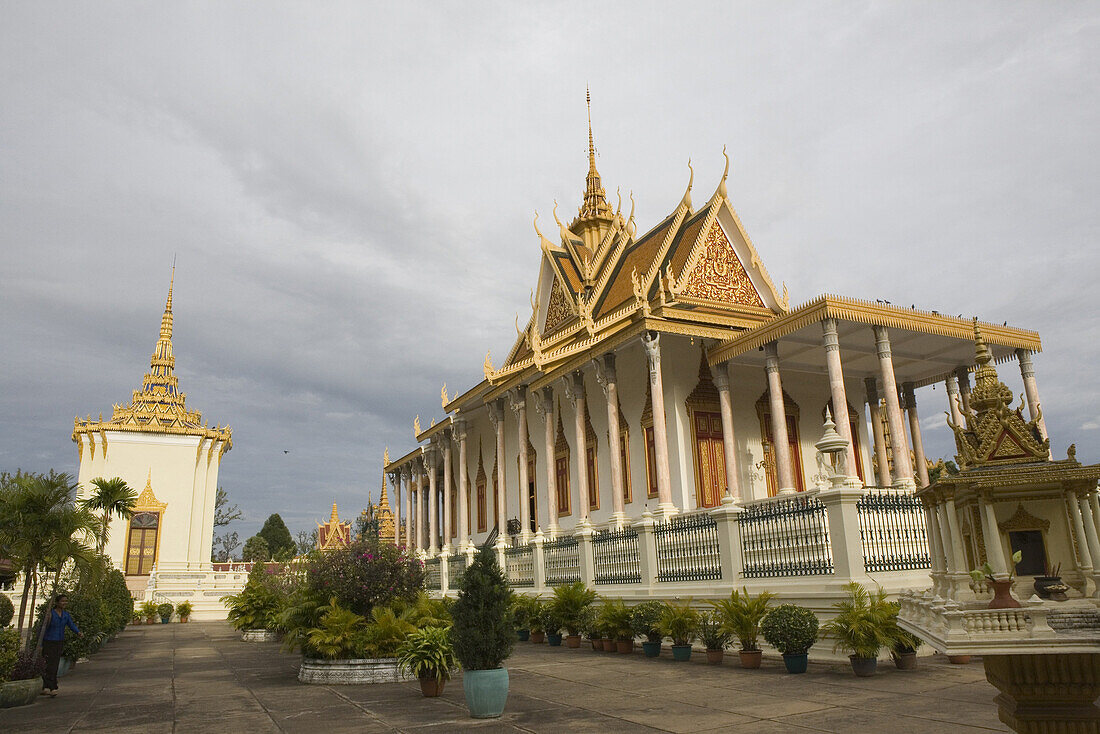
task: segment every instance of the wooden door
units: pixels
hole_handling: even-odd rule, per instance
[[[695,434],[697,505],[703,507],[715,507],[719,504],[726,485],[721,417],[718,412],[693,411],[693,419]]]
[[[658,496],[658,488],[655,449],[654,429],[651,425],[644,428],[644,434],[646,453],[647,493],[647,498],[654,498]]]
[[[486,531],[486,485],[484,481],[479,481],[476,488],[477,496],[477,531],[482,532]]]
[[[559,515],[567,515],[570,513],[569,490],[569,478],[568,455],[558,455],[555,459],[556,487],[558,502],[558,511]]]
[[[131,519],[126,558],[126,575],[149,575],[155,562],[159,521],[158,513],[136,513]]]

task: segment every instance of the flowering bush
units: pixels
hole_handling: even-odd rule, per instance
[[[35,655],[33,651],[28,650],[19,651],[14,665],[9,676],[9,680],[14,681],[27,680],[40,677],[44,674],[46,665],[45,658],[40,655]]]
[[[306,569],[306,587],[327,597],[335,597],[341,606],[363,616],[369,616],[374,606],[388,604],[396,600],[414,601],[423,585],[425,576],[422,563],[406,554],[404,549],[391,544],[368,539],[355,542],[346,548],[326,552],[311,560]]]

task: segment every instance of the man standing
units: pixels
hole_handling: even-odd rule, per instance
[[[57,679],[59,663],[65,640],[66,628],[71,629],[82,638],[84,634],[79,630],[72,617],[66,610],[68,599],[66,595],[60,594],[55,599],[53,607],[49,613],[43,641],[43,652],[46,662],[46,669],[43,677],[44,687],[41,694],[56,697],[58,686]]]

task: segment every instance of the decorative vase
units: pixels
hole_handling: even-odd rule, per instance
[[[616,640],[616,646],[617,652],[623,654],[629,654],[633,652],[634,646],[633,640]]]
[[[468,670],[463,672],[463,685],[465,698],[472,718],[496,718],[501,715],[505,707],[508,695],[509,681],[508,671],[504,667],[491,670]]]
[[[419,678],[420,686],[424,697],[437,697],[441,695],[445,686],[446,680],[439,680],[433,676]]]
[[[993,580],[994,596],[987,608],[994,609],[1020,608],[1021,604],[1011,595],[1011,588],[1013,583],[1013,579]]]
[[[593,651],[603,651],[603,640],[600,638],[590,640],[592,647]]]
[[[801,674],[807,672],[808,662],[808,653],[802,653],[800,654],[783,654],[783,660],[788,673],[795,674]]]
[[[43,681],[41,677],[31,679],[11,681],[0,684],[0,709],[26,705],[33,703],[42,692]]]
[[[741,667],[747,669],[756,669],[760,668],[762,659],[762,651],[758,650],[740,650],[739,655]]]
[[[530,631],[530,635],[529,637],[531,643],[537,644],[542,644],[545,640],[545,633],[542,631]]]
[[[581,640],[581,636],[579,635],[567,635],[565,638],[566,647],[576,649],[580,647]]]
[[[517,630],[518,640],[521,641],[528,641],[530,634],[530,630],[526,629]]]
[[[896,668],[900,670],[914,670],[917,666],[917,656],[915,651],[899,652],[893,652],[893,658]]]
[[[563,637],[560,633],[547,633],[547,641],[550,646],[561,646]]]
[[[1051,599],[1057,601],[1066,601],[1065,593],[1066,589],[1062,581],[1060,576],[1036,576],[1034,582],[1034,589],[1037,595],[1043,599]]]
[[[662,643],[661,641],[652,642],[647,640],[642,642],[642,646],[645,657],[652,658],[659,657],[661,649]]]
[[[862,657],[854,655],[849,656],[851,666],[855,675],[859,677],[870,677],[875,674],[877,667],[877,658]]]
[[[720,664],[723,662],[724,654],[724,650],[713,650],[707,649],[706,654],[707,664]]]
[[[969,663],[971,659],[971,655],[948,655],[948,659],[950,664],[959,665],[963,665]]]
[[[674,645],[671,646],[673,658],[676,661],[684,662],[690,660],[692,649],[691,645]]]

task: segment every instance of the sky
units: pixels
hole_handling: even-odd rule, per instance
[[[642,232],[677,206],[687,182],[690,157],[703,199],[719,183],[725,144],[731,156],[729,195],[773,279],[787,283],[793,307],[824,292],[884,300],[1038,330],[1045,350],[1034,359],[1044,412],[1056,458],[1075,442],[1081,461],[1100,462],[1100,329],[1095,286],[1100,261],[1100,4],[1032,2],[359,3],[21,3],[3,0],[0,16],[0,470],[77,470],[72,417],[107,412],[139,386],[156,339],[174,259],[175,366],[190,408],[233,429],[234,447],[223,460],[219,481],[245,515],[233,528],[246,538],[274,511],[296,532],[327,518],[333,500],[350,517],[380,490],[383,447],[395,457],[413,449],[412,418],[441,418],[440,386],[457,395],[479,381],[487,348],[498,365],[515,339],[514,319],[526,320],[541,254],[531,219],[579,206],[587,167],[586,85],[590,86],[598,165],[610,198],[633,191]],[[951,456],[942,388],[919,391],[928,455]],[[1019,395],[1019,372],[1007,364],[1000,373]]]

